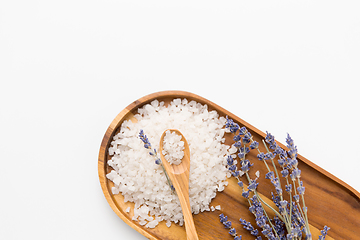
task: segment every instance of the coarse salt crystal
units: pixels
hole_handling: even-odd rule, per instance
[[[162,155],[163,153],[165,159],[171,164],[179,165],[181,163],[182,159],[184,156],[184,149],[185,149],[184,145],[184,141],[181,140],[182,136],[177,134],[176,132],[168,130],[168,132],[167,130],[163,139],[163,148]]]
[[[169,221],[166,221],[166,226],[169,227],[171,226],[171,221],[167,220]]]
[[[166,226],[170,227],[172,222],[182,225],[184,222],[180,203],[176,195],[172,194],[161,166],[154,163],[154,159],[144,147],[138,136],[140,129],[143,129],[152,144],[152,148],[159,149],[160,136],[167,129],[178,129],[186,138],[190,148],[191,170],[189,181],[189,194],[193,214],[211,210],[209,204],[216,195],[216,191],[222,190],[227,184],[227,176],[231,176],[226,166],[226,157],[231,149],[231,155],[237,151],[224,143],[224,133],[229,132],[223,128],[227,120],[223,117],[219,117],[216,111],[210,111],[206,105],[184,99],[175,99],[167,105],[162,101],[154,100],[148,105],[138,108],[138,112],[134,117],[134,122],[127,120],[123,121],[118,132],[113,138],[108,150],[110,157],[108,165],[114,169],[105,176],[116,183],[111,190],[113,194],[122,193],[125,202],[131,202],[135,203],[133,220],[147,227],[154,227],[161,221],[166,221]]]

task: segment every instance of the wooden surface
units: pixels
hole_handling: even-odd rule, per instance
[[[190,162],[190,150],[187,141],[180,131],[176,129],[169,129],[170,131],[182,136],[181,142],[182,140],[184,143],[184,157],[182,158],[182,162],[178,165],[170,164],[164,157],[162,153],[163,149],[163,141],[167,130],[163,133],[160,139],[159,152],[161,159],[163,165],[175,189],[181,205],[182,210],[184,217],[185,227],[187,240],[198,240],[196,229],[193,218],[189,198],[189,184]]]
[[[306,188],[305,197],[313,240],[316,239],[325,224],[331,228],[326,239],[360,239],[360,194],[347,184],[298,154],[299,168],[302,172],[301,178]],[[151,94],[133,102],[116,116],[105,133],[99,152],[98,167],[99,178],[103,192],[110,206],[117,215],[130,226],[149,239],[164,240],[186,239],[185,228],[174,224],[169,229],[163,221],[153,229],[146,228],[131,220],[134,212],[126,213],[125,209],[129,206],[133,207],[133,203],[124,203],[122,194],[112,195],[111,190],[113,183],[107,179],[106,174],[112,170],[107,164],[108,157],[108,148],[115,134],[124,120],[132,119],[138,108],[156,99],[167,103],[175,98],[184,98],[208,105],[209,110],[215,110],[222,116],[228,116],[241,126],[245,126],[251,133],[256,141],[260,142],[267,135],[245,121],[212,102],[192,93],[177,91],[165,91]],[[244,239],[254,238],[243,228],[238,220],[242,218],[255,224],[253,215],[248,210],[248,202],[240,195],[240,190],[234,178],[229,178],[229,184],[223,192],[218,193],[211,203],[212,206],[221,205],[221,211],[205,212],[193,216],[199,238],[204,240],[219,239],[229,240],[233,239],[219,221],[218,214],[223,213],[229,217],[238,233],[242,234]],[[255,171],[259,170],[261,174],[259,181],[258,191],[267,202],[271,203],[271,192],[273,188],[270,182],[264,179],[266,171],[264,164],[258,161],[255,152],[251,151],[247,158],[254,164],[249,173],[254,176]],[[232,144],[232,135],[226,134],[226,144]],[[278,142],[281,148],[287,149],[284,145]],[[266,151],[260,147],[260,151]]]

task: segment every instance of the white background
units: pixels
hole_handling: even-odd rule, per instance
[[[291,134],[302,155],[360,191],[359,171],[360,121],[359,103],[360,57],[360,1],[230,1],[161,1],[157,0],[137,1],[94,1],[84,0],[38,1],[0,0],[0,157],[0,239],[11,239],[142,239],[146,239],[123,222],[111,209],[103,195],[98,178],[97,167],[98,151],[105,131],[117,114],[133,101],[153,92],[168,90],[185,90],[201,96],[221,106],[263,131],[269,131],[284,144],[287,131]]]

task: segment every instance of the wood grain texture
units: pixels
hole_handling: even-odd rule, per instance
[[[298,154],[299,168],[302,172],[302,180],[306,189],[305,198],[309,213],[308,213],[313,239],[316,239],[324,225],[331,227],[327,239],[360,239],[360,194],[350,186],[331,174]],[[128,119],[133,120],[138,108],[156,99],[167,103],[176,98],[184,98],[208,105],[209,110],[216,110],[220,116],[228,116],[241,126],[245,126],[251,133],[256,141],[260,142],[267,135],[255,127],[221,107],[210,101],[192,93],[180,91],[165,91],[151,94],[136,100],[118,114],[107,129],[101,144],[98,161],[98,173],[101,186],[106,199],[113,210],[123,221],[149,239],[160,240],[175,240],[186,239],[185,228],[174,224],[169,229],[163,221],[155,229],[148,229],[131,220],[134,212],[126,213],[125,209],[129,206],[133,207],[132,203],[124,203],[122,194],[112,195],[111,190],[113,183],[107,179],[106,174],[112,170],[106,163],[109,158],[108,149],[113,137],[118,131],[123,121]],[[240,189],[234,178],[228,179],[229,185],[212,200],[211,206],[221,205],[221,211],[229,217],[237,231],[246,239],[252,239],[251,235],[243,229],[238,219],[242,218],[251,222],[255,227],[254,217],[248,210],[248,204],[240,194]],[[219,221],[219,211],[201,213],[193,216],[199,238],[209,240],[216,239],[233,240]],[[254,165],[249,173],[252,177],[257,169],[261,174],[259,181],[258,192],[271,204],[271,198],[272,184],[263,178],[266,172],[265,165],[258,161],[255,152],[251,151],[247,157]],[[227,133],[225,143],[232,144],[232,136]],[[278,142],[280,147],[287,149],[284,145]],[[260,151],[266,151],[260,147]]]

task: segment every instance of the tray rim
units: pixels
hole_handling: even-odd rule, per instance
[[[190,92],[175,90],[169,90],[165,91],[161,91],[152,93],[144,96],[134,101],[121,111],[112,121],[106,131],[102,140],[98,157],[98,175],[103,193],[108,203],[114,212],[127,224],[144,236],[150,239],[158,239],[150,233],[146,231],[129,219],[121,212],[111,196],[111,189],[107,187],[106,168],[107,164],[106,159],[107,150],[112,138],[112,134],[120,125],[126,116],[134,110],[147,103],[158,98],[190,98],[196,101],[201,102],[221,111],[230,117],[263,137],[267,136],[266,134],[234,114],[230,112],[218,105],[200,96]],[[360,200],[360,193],[352,187],[340,179],[324,169],[315,164],[300,154],[296,157],[309,166],[332,180],[346,189],[350,194],[355,196]],[[286,147],[281,143],[277,141],[280,147],[286,149]]]

